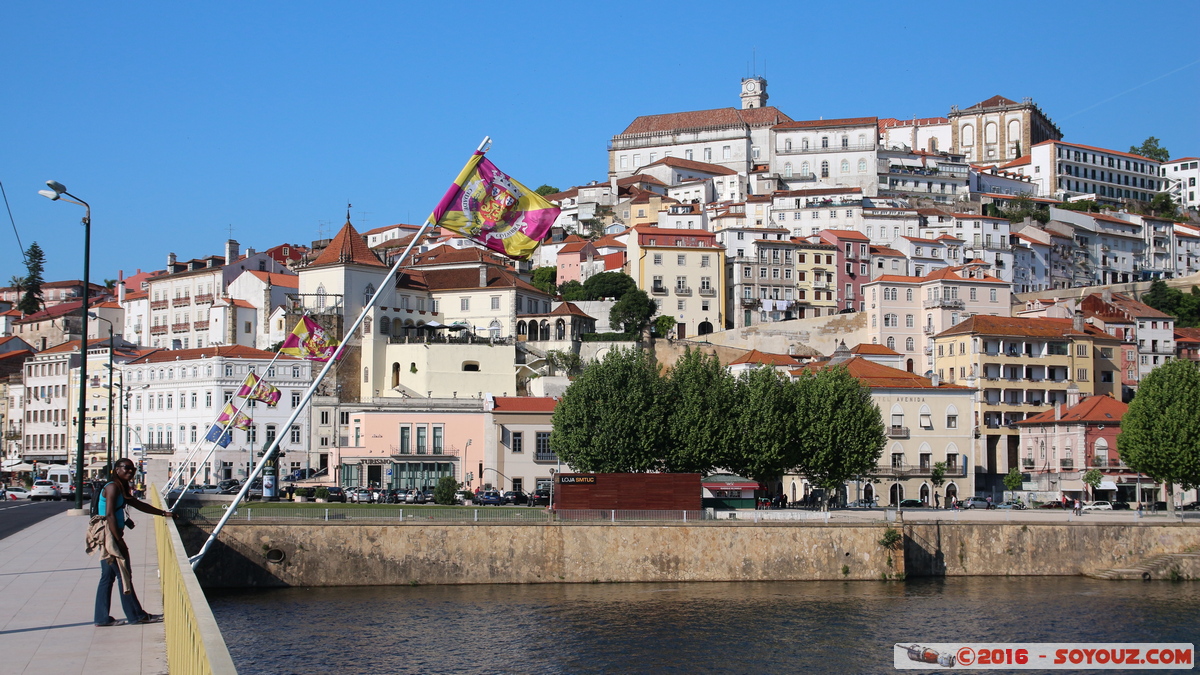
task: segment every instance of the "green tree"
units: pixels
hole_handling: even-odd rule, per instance
[[[1179,205],[1167,192],[1160,192],[1153,197],[1148,206],[1151,215],[1156,215],[1160,217],[1167,218],[1174,220],[1179,219]]]
[[[578,375],[582,368],[582,361],[580,355],[571,351],[551,350],[547,352],[547,360],[555,372],[569,376],[573,376]]]
[[[26,275],[24,279],[24,293],[16,307],[26,315],[35,313],[41,309],[43,292],[42,291],[45,256],[37,242],[33,242],[25,252],[26,264]],[[83,297],[87,298],[87,289],[85,289]]]
[[[1012,223],[1022,223],[1026,217],[1031,217],[1043,224],[1047,223],[1050,219],[1049,209],[1035,203],[1028,194],[1021,194],[1011,201],[1007,207],[998,211],[1003,217],[1007,217]]]
[[[535,193],[543,197],[561,192],[558,188],[547,184],[543,184],[536,189]]]
[[[1168,510],[1174,512],[1173,494],[1176,484],[1186,491],[1200,484],[1200,407],[1195,404],[1200,398],[1200,370],[1192,361],[1175,359],[1155,368],[1142,380],[1137,393],[1121,421],[1121,432],[1117,438],[1120,456],[1128,466],[1166,485]]]
[[[721,465],[739,475],[762,482],[775,479],[800,466],[803,459],[799,436],[802,416],[798,412],[801,408],[797,386],[771,367],[760,367],[742,373],[735,382],[732,409],[730,417],[734,438]]]
[[[935,489],[940,488],[945,482],[945,474],[947,467],[946,462],[942,461],[933,464],[931,468],[930,481]]]
[[[1156,137],[1150,136],[1139,146],[1132,146],[1128,152],[1162,162],[1169,161],[1170,157],[1169,151],[1160,145],[1160,140]]]
[[[657,336],[665,338],[672,329],[676,327],[676,319],[671,315],[663,314],[654,319],[653,324],[653,328],[654,332]]]
[[[870,474],[875,469],[886,442],[885,426],[878,408],[871,399],[869,388],[863,386],[844,366],[821,369],[816,375],[805,374],[797,381],[800,391],[799,420],[801,469],[812,483],[829,491],[833,491],[855,476]]]
[[[615,348],[601,360],[590,363],[564,393],[552,417],[551,449],[575,470],[597,472],[645,472],[661,469],[667,435],[665,385],[657,366],[643,350]]]
[[[1021,489],[1024,481],[1022,473],[1015,466],[1003,477],[1003,483],[1006,489],[1013,492],[1017,491]]]
[[[1082,477],[1082,482],[1089,486],[1091,489],[1092,499],[1095,499],[1095,492],[1101,483],[1103,476],[1099,470],[1092,468],[1085,472]]]
[[[443,505],[452,505],[455,501],[455,496],[460,484],[451,476],[442,476],[438,481],[434,490],[434,500],[436,504]]]
[[[613,306],[610,311],[610,325],[615,329],[619,326],[622,331],[628,334],[640,333],[657,310],[657,303],[653,300],[643,291],[635,289],[626,292]]]
[[[540,290],[550,295],[557,295],[557,289],[556,284],[557,270],[554,266],[543,266],[533,270],[531,278],[531,283]]]
[[[563,300],[568,301],[581,301],[588,300],[587,292],[584,286],[579,281],[571,280],[562,284],[559,288],[559,292]]]
[[[603,272],[590,277],[582,284],[587,293],[586,300],[599,300],[607,298],[620,299],[628,292],[637,288],[636,282],[628,275],[621,272]]]
[[[709,473],[727,457],[735,439],[735,427],[732,417],[735,394],[735,380],[716,355],[688,347],[671,370],[666,385],[666,400],[670,402],[670,409],[667,415],[667,439],[664,469],[671,472]]]

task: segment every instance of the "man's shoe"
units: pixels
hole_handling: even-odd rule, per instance
[[[100,623],[95,624],[96,627],[108,627],[125,625],[127,621],[123,620],[118,620],[110,617],[106,622]]]
[[[147,624],[160,623],[164,620],[162,614],[158,615],[148,614],[143,617],[134,623],[141,624]]]

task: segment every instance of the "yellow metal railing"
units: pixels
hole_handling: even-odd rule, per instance
[[[164,624],[169,672],[173,675],[236,675],[234,664],[199,583],[192,569],[174,521],[169,518],[154,518],[160,576],[164,610]],[[162,501],[156,490],[151,487],[150,494],[154,505],[161,508]]]

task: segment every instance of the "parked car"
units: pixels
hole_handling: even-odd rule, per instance
[[[898,506],[901,508],[920,508],[926,506],[923,502],[918,499],[904,499],[900,501]]]
[[[346,503],[347,499],[346,492],[341,486],[327,486],[326,488],[328,492],[327,502],[333,502]]]
[[[43,479],[39,479],[34,481],[32,488],[29,493],[29,498],[33,501],[47,500],[52,499],[59,502],[62,498],[62,494],[57,484],[52,481]]]
[[[502,494],[497,490],[486,490],[476,494],[474,501],[481,505],[502,505]]]
[[[877,500],[858,499],[848,504],[848,508],[874,508],[878,506]]]
[[[988,502],[986,498],[977,496],[973,496],[962,499],[959,503],[959,507],[963,509],[970,509],[981,508],[983,509],[996,508]]]
[[[506,505],[524,505],[529,503],[529,497],[521,491],[505,491],[502,496],[502,503]]]
[[[433,488],[425,488],[422,492],[423,499],[423,503],[430,504],[436,503]]]
[[[236,494],[240,491],[241,483],[238,479],[226,479],[220,481],[217,485],[219,494]]]
[[[457,504],[464,505],[474,500],[474,492],[467,490],[461,490],[457,492],[456,491],[455,500]]]
[[[530,497],[530,506],[550,506],[551,497],[550,488],[538,488]]]
[[[1109,511],[1113,510],[1111,503],[1107,501],[1093,501],[1082,506],[1082,510],[1087,511],[1097,511],[1104,510]]]
[[[1200,501],[1194,501],[1184,505],[1180,508],[1184,511],[1195,511],[1200,510]],[[1115,509],[1115,503],[1114,506]]]
[[[1023,510],[1027,508],[1024,502],[1019,501],[1007,501],[1002,504],[996,505],[993,507],[997,509],[1002,509]]]
[[[348,501],[352,503],[370,503],[371,499],[371,493],[367,488],[359,487],[351,488],[346,492]]]
[[[29,490],[22,486],[8,486],[5,488],[8,500],[27,499],[31,498]]]
[[[1131,510],[1131,506],[1130,503],[1122,501],[1115,501],[1111,503],[1113,510]]]
[[[405,494],[405,504],[421,504],[425,503],[425,497],[423,492],[418,489],[409,489]]]
[[[252,500],[261,500],[263,497],[263,488],[261,479],[257,479],[252,483],[250,488],[247,492],[247,499]]]

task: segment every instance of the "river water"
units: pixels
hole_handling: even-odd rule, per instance
[[[210,592],[210,604],[241,675],[295,673],[759,673],[893,673],[892,645],[897,642],[1200,642],[1200,582],[1101,581],[1078,577],[978,577],[880,582],[653,583],[631,584],[360,587]]]

